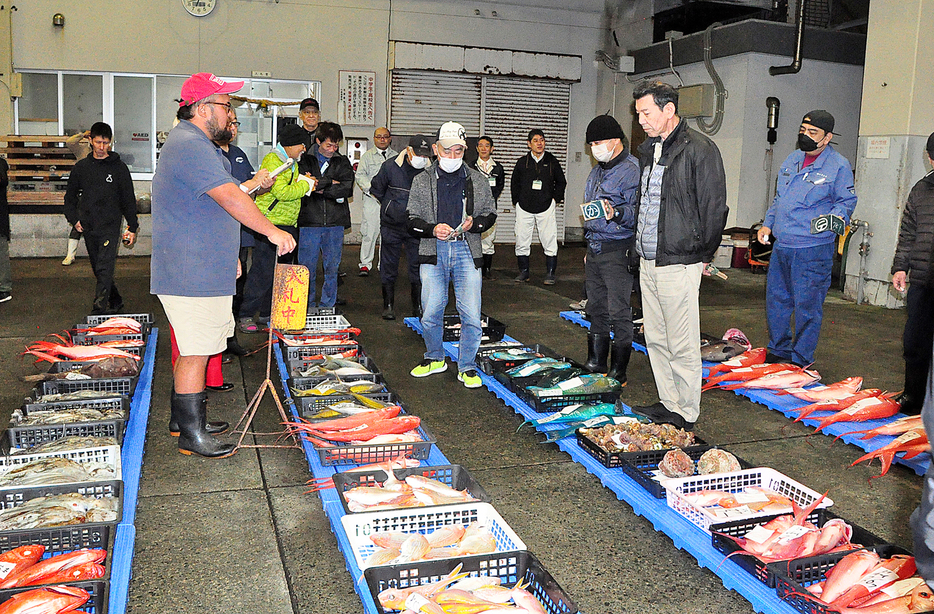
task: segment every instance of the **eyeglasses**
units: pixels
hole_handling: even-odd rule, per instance
[[[391,140],[393,136],[389,135],[381,135],[374,138],[377,140]]]
[[[230,103],[208,102],[204,104],[208,104],[220,106],[224,107],[228,112],[231,111],[232,107]]]
[[[242,124],[238,121],[233,121],[235,122],[230,122],[230,125],[239,127]]]

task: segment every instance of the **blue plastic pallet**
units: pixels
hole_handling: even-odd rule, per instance
[[[860,430],[867,430],[882,426],[905,416],[899,413],[890,418],[856,423],[840,423],[834,424],[821,431],[822,434],[835,437],[841,435],[840,439],[846,443],[857,446],[867,452],[874,451],[894,441],[895,437],[885,436],[878,436],[868,440],[861,440],[859,434],[850,434]],[[782,413],[786,416],[793,419],[797,417],[799,409],[809,403],[788,395],[781,395],[765,390],[740,390],[733,391],[736,395],[744,396],[757,403]],[[899,456],[895,457],[894,462],[904,465],[919,475],[924,475],[931,463],[930,454],[922,454],[914,458],[906,460]],[[589,330],[590,323],[581,316],[580,312],[572,311],[563,311],[558,315]],[[806,425],[816,427],[819,423],[819,418],[829,416],[833,412],[817,412],[802,422]],[[633,342],[633,348],[645,353],[645,348]],[[717,363],[705,363],[705,367],[709,367]]]

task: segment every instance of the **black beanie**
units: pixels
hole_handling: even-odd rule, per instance
[[[929,155],[934,159],[934,132],[928,138],[926,144],[926,150]]]
[[[626,138],[620,125],[615,118],[609,115],[601,115],[594,118],[589,124],[586,131],[586,142],[589,143],[617,138],[622,139]]]
[[[305,142],[305,137],[307,133],[304,128],[296,124],[290,124],[285,125],[280,129],[278,137],[279,139],[279,143],[284,147],[292,146],[301,144]]]

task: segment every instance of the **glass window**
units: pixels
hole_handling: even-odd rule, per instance
[[[89,129],[94,122],[105,121],[103,115],[103,80],[102,75],[64,74],[62,87],[63,113],[62,121],[65,134],[71,134]]]
[[[115,76],[113,84],[114,96],[114,151],[118,152],[131,171],[139,173],[150,173],[154,171],[153,149],[152,142],[154,137],[152,104],[153,96],[153,81],[152,77]]]
[[[58,74],[24,73],[22,77],[23,85],[23,96],[17,99],[18,109],[18,121],[17,134],[26,135],[58,135]]]

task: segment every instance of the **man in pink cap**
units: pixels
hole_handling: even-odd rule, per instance
[[[239,262],[238,258],[240,223],[265,236],[276,246],[280,255],[294,250],[296,244],[292,235],[277,228],[263,216],[248,194],[255,186],[270,187],[273,181],[264,169],[242,184],[230,174],[230,164],[217,144],[230,138],[230,93],[241,89],[243,81],[226,83],[210,73],[197,73],[184,82],[177,114],[179,123],[170,133],[161,151],[157,170],[153,179],[151,293],[158,295],[175,333],[180,353],[174,368],[174,385],[171,407],[170,433],[179,436],[179,452],[217,458],[229,456],[236,452],[235,446],[218,441],[211,435],[227,430],[227,422],[206,422],[205,374],[208,358],[226,349],[226,339],[234,330],[232,303]]]

